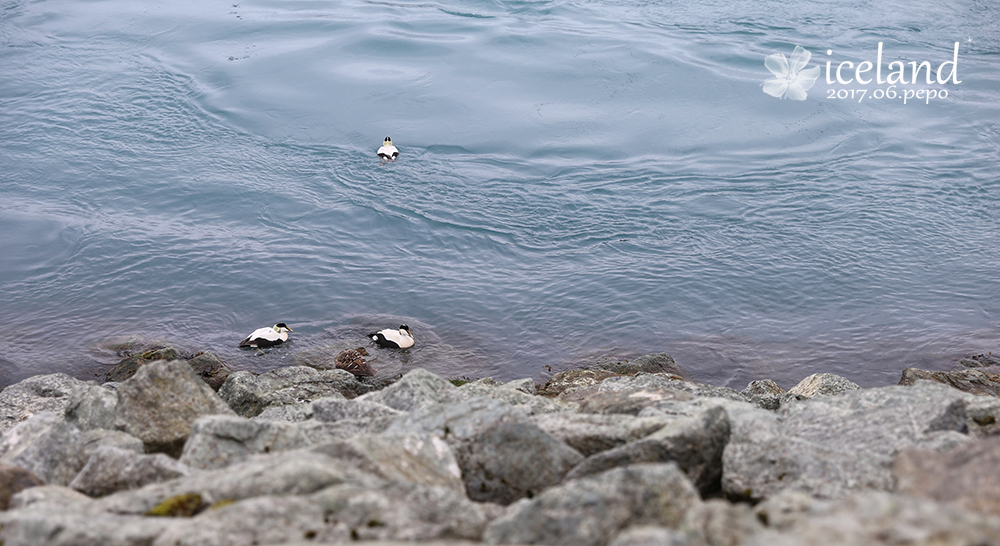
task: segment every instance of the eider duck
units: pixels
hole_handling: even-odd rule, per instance
[[[288,333],[293,331],[284,323],[280,322],[271,327],[260,328],[254,331],[242,341],[240,342],[239,347],[264,348],[280,344],[288,339]]]
[[[390,137],[387,136],[384,140],[383,145],[378,149],[377,154],[383,161],[395,161],[399,154],[398,150],[393,144]]]
[[[334,359],[336,368],[345,370],[356,376],[375,376],[375,370],[369,366],[363,357],[368,355],[367,350],[363,347],[345,350],[336,355],[335,360]]]
[[[394,348],[405,349],[414,346],[414,339],[407,325],[403,324],[398,329],[385,329],[368,335],[379,347],[389,348]]]

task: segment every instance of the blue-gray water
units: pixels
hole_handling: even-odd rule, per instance
[[[108,346],[127,337],[162,339],[217,353],[236,368],[260,371],[295,362],[295,354],[327,345],[358,346],[369,327],[410,324],[419,345],[407,355],[380,352],[375,364],[385,374],[420,365],[445,376],[533,377],[608,353],[670,352],[696,379],[741,388],[751,379],[771,377],[787,388],[811,372],[834,371],[866,386],[895,383],[903,366],[944,368],[964,354],[1000,348],[1000,6],[987,0],[862,2],[614,0],[238,1],[0,0],[0,342],[4,381],[59,370],[85,377],[117,358]],[[935,72],[960,42],[956,82],[898,86],[894,91],[947,90],[947,98],[920,102],[869,98],[889,85],[827,84],[825,61],[875,62],[878,43],[883,42],[883,78],[890,61],[929,61]],[[790,55],[797,44],[813,53],[808,66],[824,67],[805,101],[781,100],[763,93],[766,55]],[[279,320],[293,326],[293,343],[262,356],[235,348],[244,334]],[[400,161],[381,166],[373,153],[387,134],[401,150]]]

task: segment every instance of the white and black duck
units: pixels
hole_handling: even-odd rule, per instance
[[[265,348],[280,344],[288,340],[288,333],[293,331],[284,322],[280,322],[271,327],[260,328],[254,331],[242,341],[240,342],[239,347],[261,348]]]
[[[404,324],[397,329],[386,329],[369,334],[369,338],[379,346],[385,348],[394,348],[405,349],[414,346],[414,339],[408,326]]]
[[[378,149],[377,154],[383,161],[395,161],[399,154],[398,149],[393,144],[391,138],[387,136],[384,140],[383,145]]]

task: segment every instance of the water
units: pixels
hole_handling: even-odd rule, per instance
[[[378,350],[374,365],[387,375],[420,365],[445,376],[535,377],[611,354],[669,351],[694,379],[741,388],[750,380],[769,377],[788,388],[810,372],[833,371],[866,386],[896,383],[904,366],[944,369],[963,354],[1000,349],[1000,7],[991,2],[725,2],[532,0],[141,2],[0,0],[0,326],[0,375],[5,382],[56,370],[90,378],[118,358],[110,347],[124,339],[162,340],[219,354],[235,368],[261,371],[301,361],[303,355],[364,344],[369,329],[409,323],[419,344],[406,355]],[[960,42],[957,83],[897,87],[949,91],[948,98],[923,101],[837,99],[838,90],[871,93],[888,85],[828,84],[824,71],[804,101],[778,100],[762,92],[765,56],[804,47],[813,54],[809,67],[873,61],[880,41],[885,61],[951,61],[954,42]],[[250,330],[280,321],[293,327],[293,343],[263,355],[235,348]],[[398,162],[380,165],[373,152],[389,134],[402,153]]]

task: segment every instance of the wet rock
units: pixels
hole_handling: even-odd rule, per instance
[[[456,400],[457,394],[457,388],[451,382],[421,368],[417,368],[409,372],[398,381],[381,390],[363,396],[362,400],[378,403],[403,412],[410,412],[434,404]]]
[[[1000,396],[1000,374],[984,372],[977,369],[969,369],[947,372],[941,372],[927,371],[914,368],[907,368],[903,370],[899,385],[911,385],[920,380],[926,380],[933,381],[947,385],[962,391],[977,395]]]
[[[504,384],[504,388],[509,388],[523,392],[530,395],[536,395],[538,386],[536,384],[533,379],[527,378],[514,380]]]
[[[608,378],[618,376],[619,374],[605,370],[584,369],[586,370],[574,369],[554,374],[537,393],[543,396],[552,397],[560,395],[571,390],[583,387],[595,386]]]
[[[567,472],[584,458],[579,453],[529,422],[523,413],[500,401],[483,397],[454,403],[429,406],[399,418],[387,429],[387,433],[405,434],[422,433],[433,434],[445,440],[453,449],[460,466],[469,498],[479,501],[506,504],[521,497],[533,495],[547,487],[559,483]]]
[[[364,399],[349,400],[342,398],[330,397],[317,400],[313,403],[314,418],[320,421],[333,422],[345,419],[371,419],[387,417],[395,417],[405,413],[380,403]]]
[[[6,433],[17,424],[26,420],[35,414],[41,412],[48,412],[63,415],[71,396],[76,388],[86,383],[63,373],[35,376],[9,386],[0,391],[0,434]]]
[[[996,367],[1000,367],[1000,356],[994,355],[992,352],[987,354],[980,354],[971,356],[967,358],[962,359],[957,363],[961,366],[968,368]]]
[[[657,525],[675,529],[683,521],[688,511],[701,502],[697,492],[675,463],[660,464],[644,464],[618,468],[603,473],[574,480],[546,490],[532,499],[525,499],[509,507],[503,516],[490,523],[484,532],[483,542],[494,544],[603,545],[624,528],[636,525]]]
[[[83,461],[87,461],[95,450],[103,446],[114,447],[141,454],[145,452],[145,446],[141,440],[122,431],[101,429],[94,429],[85,431],[81,435],[81,442],[82,444],[81,453]]]
[[[118,400],[116,391],[91,383],[84,383],[73,389],[64,411],[65,419],[82,431],[94,429],[114,429],[115,423],[115,412]]]
[[[195,374],[211,387],[214,391],[218,391],[232,372],[232,371],[219,357],[212,353],[208,352],[203,352],[196,355],[188,361]]]
[[[294,422],[300,422],[309,420],[314,418],[313,402],[304,402],[304,403],[276,406],[269,406],[256,416],[252,417],[253,420],[264,420]]]
[[[188,475],[190,471],[187,466],[161,453],[151,455],[141,454],[111,446],[105,446],[97,449],[90,457],[77,476],[69,483],[70,487],[92,497],[104,496],[117,491],[136,488],[152,483],[156,483]]]
[[[954,506],[908,496],[893,495],[883,492],[856,493],[837,501],[812,501],[784,515],[781,527],[766,529],[747,538],[742,546],[871,546],[891,544],[919,546],[975,546],[1000,543],[1000,519],[973,513]]]
[[[744,396],[753,404],[763,409],[772,410],[776,410],[780,407],[781,396],[787,392],[771,380],[756,380],[750,382],[746,388],[740,393]]]
[[[641,418],[623,414],[595,414],[562,412],[533,415],[530,421],[557,439],[575,449],[586,457],[611,449],[647,436],[667,425],[673,420],[657,417]]]
[[[0,511],[7,510],[10,505],[10,501],[13,496],[28,488],[44,485],[44,482],[39,477],[29,470],[16,466],[0,463]]]
[[[319,370],[305,366],[293,366],[274,370],[258,375],[243,371],[232,373],[219,390],[219,394],[237,414],[246,417],[254,417],[268,407],[299,404],[330,396],[341,395],[352,398],[370,390],[370,386],[360,382],[351,373],[341,370]]]
[[[854,390],[858,390],[861,388],[857,384],[843,377],[828,373],[821,373],[808,376],[795,386],[788,390],[788,394],[796,395],[799,399],[808,398],[813,398],[821,396],[831,396]]]
[[[992,437],[957,447],[949,451],[939,453],[916,449],[903,450],[897,456],[893,469],[897,491],[957,505],[975,511],[1000,516],[1000,474],[997,470],[1000,466],[1000,437]]]
[[[69,483],[84,464],[81,454],[83,446],[79,430],[54,413],[40,412],[9,430],[0,441],[0,462],[30,470],[47,484],[64,485]]]
[[[391,435],[360,435],[348,440],[331,442],[315,448],[313,450],[344,462],[364,472],[390,481],[402,481],[449,489],[464,495],[465,489],[461,471],[449,445],[437,436],[425,434]]]
[[[133,377],[142,366],[150,362],[161,360],[176,360],[182,358],[180,352],[176,349],[172,347],[160,347],[158,348],[152,348],[143,352],[125,357],[110,370],[109,370],[105,376],[104,382],[122,382]]]
[[[118,397],[115,418],[116,427],[142,440],[148,452],[163,452],[175,457],[179,455],[195,421],[201,416],[215,414],[233,414],[225,402],[205,383],[198,377],[186,362],[161,360],[144,365],[132,378],[120,384],[117,391]]]
[[[765,499],[786,488],[797,489],[822,498],[837,498],[856,490],[892,490],[891,464],[895,452],[908,447],[921,447],[938,450],[946,449],[971,440],[966,434],[965,395],[953,389],[932,383],[922,382],[912,387],[891,387],[851,391],[835,396],[818,397],[783,406],[776,412],[756,410],[730,414],[732,430],[723,458],[724,467],[723,486],[726,493],[735,498]]]
[[[677,364],[673,358],[667,353],[654,353],[645,355],[633,359],[597,364],[594,368],[601,369],[623,375],[633,375],[637,373],[659,373],[672,375],[682,379],[687,375]]]
[[[715,406],[694,417],[673,422],[645,438],[593,455],[572,469],[566,476],[566,481],[597,473],[613,468],[639,463],[676,462],[703,496],[715,495],[721,490],[722,456],[730,434],[730,424],[726,410],[721,406]]]

